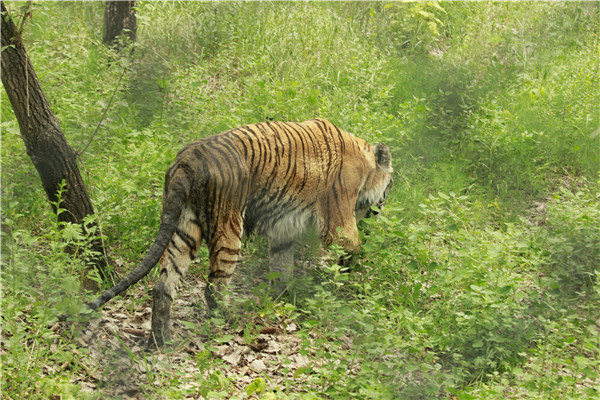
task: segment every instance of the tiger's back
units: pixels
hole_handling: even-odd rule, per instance
[[[214,219],[219,213],[206,214],[207,209],[237,209],[243,214],[243,232],[273,236],[294,236],[296,224],[300,230],[315,211],[328,216],[325,226],[320,227],[327,231],[335,229],[344,218],[344,207],[354,209],[355,203],[351,197],[357,196],[365,171],[375,168],[375,158],[368,143],[341,130],[325,120],[314,120],[302,123],[266,122],[237,128],[223,133],[198,140],[185,147],[178,155],[167,177],[167,188],[170,175],[178,169],[184,169],[193,182],[190,207],[201,216],[203,237],[209,240],[219,225]]]

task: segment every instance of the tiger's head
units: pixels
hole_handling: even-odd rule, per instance
[[[355,210],[356,219],[359,220],[378,213],[370,207],[375,206],[380,209],[384,204],[391,187],[393,181],[392,176],[393,170],[391,153],[388,147],[381,143],[377,143],[372,147],[376,163],[376,167],[370,171],[366,177],[358,195]]]

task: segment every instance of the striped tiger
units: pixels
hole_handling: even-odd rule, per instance
[[[339,243],[349,254],[358,252],[360,243],[356,220],[367,215],[373,205],[382,205],[389,191],[392,180],[391,154],[388,147],[380,143],[373,145],[340,129],[325,119],[316,119],[301,123],[267,122],[244,126],[198,140],[184,147],[166,173],[160,227],[155,241],[139,266],[121,281],[88,305],[92,309],[96,309],[140,280],[160,261],[160,276],[153,290],[152,342],[159,345],[170,339],[170,307],[180,283],[202,243],[206,242],[209,252],[210,271],[205,295],[209,308],[216,307],[219,290],[230,282],[236,266],[241,261],[240,252],[242,236],[254,233],[266,236],[269,244],[269,264],[272,271],[278,271],[286,278],[294,261],[294,241],[309,225],[316,226],[323,244]]]

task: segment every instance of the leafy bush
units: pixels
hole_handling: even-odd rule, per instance
[[[34,236],[26,230],[14,229],[13,221],[5,218],[2,244],[3,275],[2,314],[2,392],[10,397],[16,394],[28,398],[47,398],[59,393],[72,397],[79,397],[80,387],[63,374],[66,369],[75,375],[87,369],[82,362],[86,353],[85,349],[79,349],[73,342],[73,333],[68,331],[62,334],[58,321],[60,315],[75,315],[84,312],[82,282],[86,279],[101,280],[95,271],[88,271],[85,261],[93,259],[89,249],[92,238],[83,234],[80,225],[62,223],[39,235]],[[96,234],[89,218],[87,235]],[[58,213],[65,211],[58,207]]]
[[[598,193],[590,193],[589,188],[584,187],[574,192],[565,188],[555,194],[553,199],[548,205],[547,214],[548,234],[547,243],[549,255],[549,262],[547,268],[547,273],[556,279],[557,289],[561,292],[572,295],[582,291],[592,293],[598,283],[597,278],[600,273],[598,261],[600,257],[600,209],[598,205],[600,199]]]

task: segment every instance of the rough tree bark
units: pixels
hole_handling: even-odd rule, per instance
[[[134,7],[136,6],[136,1],[105,1],[104,22],[104,26],[103,43],[106,45],[118,45],[117,38],[123,34],[127,36],[131,42],[135,41],[137,29],[137,20]]]
[[[21,34],[8,14],[4,2],[1,2],[2,19],[1,24],[1,79],[18,122],[21,135],[26,147],[27,152],[40,176],[43,187],[50,202],[56,203],[59,186],[63,181],[66,183],[60,206],[66,210],[59,215],[59,221],[83,224],[83,218],[94,213],[92,205],[77,165],[76,154],[68,144],[57,119],[53,113],[41,87],[21,39]],[[93,250],[100,253],[93,261],[103,279],[107,279],[109,275],[102,241],[98,239],[92,242]]]

